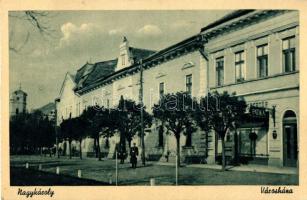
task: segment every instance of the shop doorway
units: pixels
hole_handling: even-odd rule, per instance
[[[297,138],[297,123],[296,114],[292,111],[286,111],[283,118],[283,158],[284,166],[295,167],[297,166],[298,153]]]

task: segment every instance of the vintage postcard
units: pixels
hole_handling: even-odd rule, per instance
[[[55,1],[1,2],[1,34],[2,110],[1,114],[2,138],[2,199],[209,199],[245,198],[266,199],[307,199],[305,130],[304,119],[306,113],[304,87],[307,44],[306,39],[307,1],[260,1],[256,2],[226,1],[147,1],[100,1],[96,2],[84,0],[76,3]]]

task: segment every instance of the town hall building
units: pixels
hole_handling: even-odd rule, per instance
[[[98,105],[110,108],[117,106],[120,96],[138,102],[140,98],[140,63],[143,67],[143,100],[147,112],[152,113],[151,107],[157,103],[162,95],[182,91],[188,92],[194,97],[199,98],[213,91],[235,93],[245,99],[249,106],[248,114],[255,116],[241,124],[238,130],[226,135],[227,155],[230,159],[235,152],[239,154],[242,161],[279,166],[297,166],[298,161],[299,135],[299,17],[298,11],[274,10],[237,10],[203,28],[193,36],[159,51],[138,48],[131,46],[128,38],[124,37],[118,49],[118,54],[115,59],[93,63],[86,63],[74,74],[66,73],[59,96],[56,100],[57,126],[59,126],[63,119],[79,116],[89,106]],[[221,146],[220,141],[213,132],[207,137],[202,130],[198,130],[188,139],[182,136],[180,142],[183,160],[187,161],[191,158],[206,158],[199,160],[204,163],[214,163],[218,161],[221,153]],[[146,131],[145,139],[146,153],[147,158],[157,158],[163,161],[168,153],[175,156],[176,148],[175,137],[164,130],[163,135],[159,134],[159,122],[154,121],[152,127]],[[101,149],[106,157],[112,158],[119,139],[118,134],[110,139],[110,147]],[[93,155],[93,139],[87,138],[82,141],[82,152],[89,156]],[[140,145],[139,138],[135,137],[135,142]],[[99,139],[103,147],[105,138]],[[64,148],[65,142],[60,144]]]

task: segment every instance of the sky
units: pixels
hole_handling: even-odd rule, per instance
[[[160,50],[183,40],[198,33],[201,28],[222,17],[231,11],[223,10],[179,10],[175,11],[63,11],[59,12],[55,11],[48,11],[48,15],[40,18],[42,22],[48,29],[48,34],[40,34],[28,21],[24,19],[24,12],[9,12],[9,46],[20,50],[16,51],[10,51],[9,58],[9,65],[10,93],[19,88],[19,85],[28,94],[27,105],[27,109],[30,110],[41,107],[57,98],[66,73],[69,72],[73,74],[87,62],[93,63],[118,57],[120,44],[123,36],[126,36],[131,46],[141,48],[156,50]]]

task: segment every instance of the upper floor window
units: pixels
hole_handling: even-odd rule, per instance
[[[121,55],[122,66],[126,65],[125,64],[125,55]]]
[[[186,92],[190,95],[192,95],[192,74],[188,75],[186,75]]]
[[[164,95],[164,82],[161,82],[159,85],[159,94],[160,100]]]
[[[284,72],[291,72],[296,70],[295,63],[295,37],[289,37],[291,38],[287,38],[282,41],[283,57],[283,68]]]
[[[268,76],[268,45],[266,44],[257,47],[257,59],[258,73],[258,77],[260,78]]]
[[[240,82],[245,80],[245,70],[244,51],[240,51],[240,52],[235,53],[235,72],[236,82]]]
[[[222,56],[221,58],[217,58],[216,61],[216,82],[217,86],[220,86],[224,84],[224,59]]]
[[[111,100],[107,99],[107,107],[109,110],[110,106],[110,101]]]

